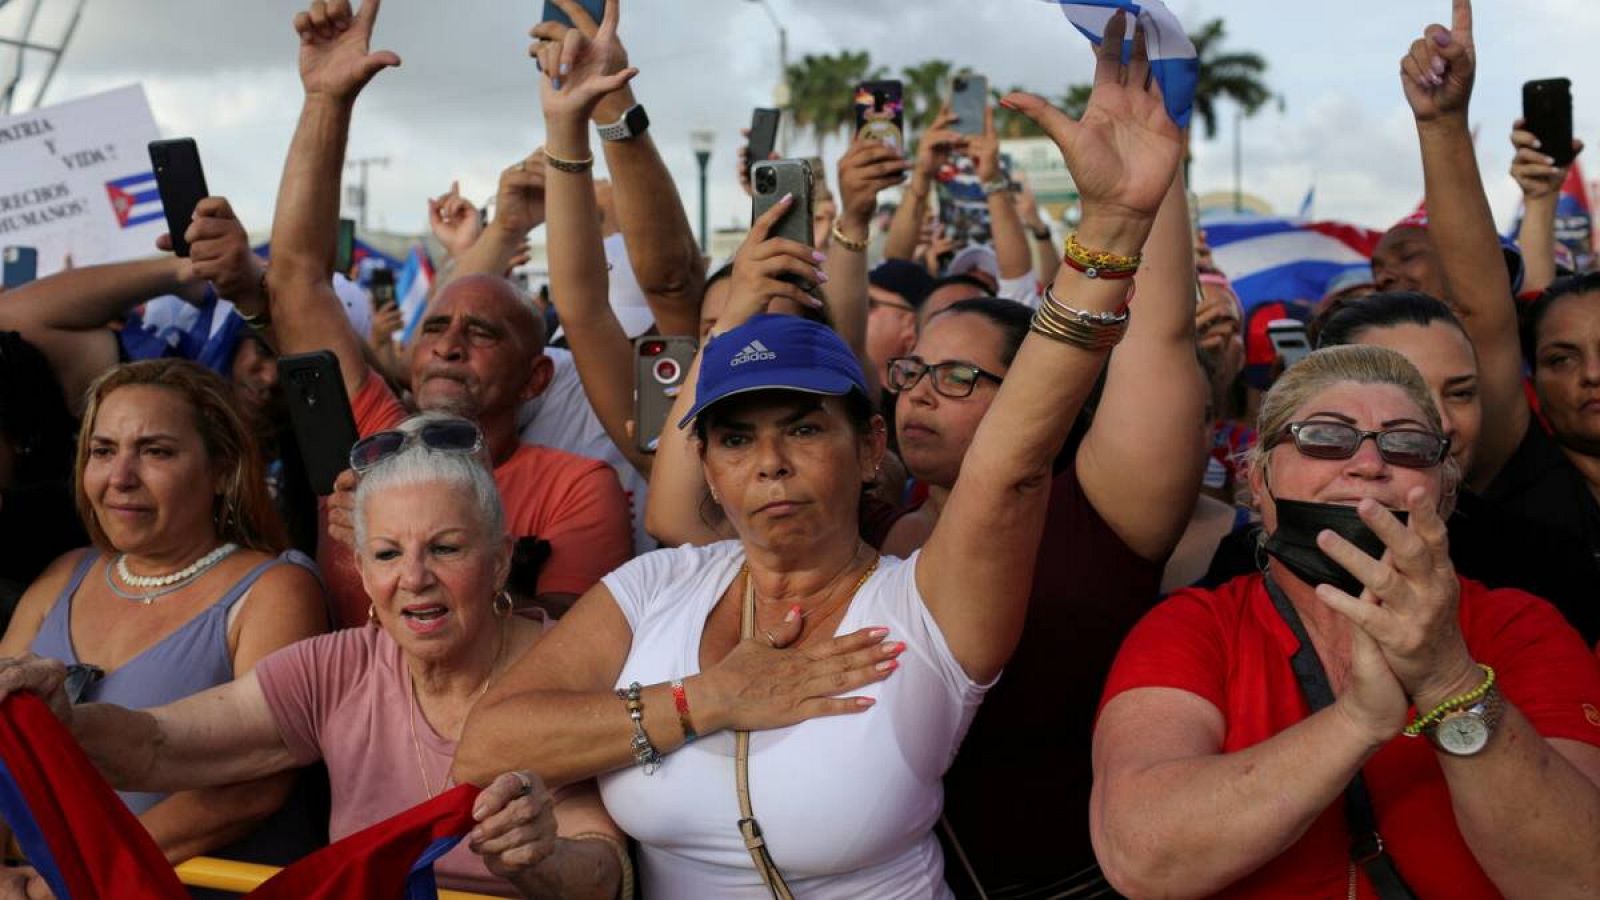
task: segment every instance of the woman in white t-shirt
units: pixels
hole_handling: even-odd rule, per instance
[[[1116,58],[1122,35],[1108,33],[1089,110],[1078,124],[1029,94],[1004,101],[1038,121],[1060,146],[1084,199],[1076,260],[1064,267],[1005,379],[961,363],[930,368],[910,389],[934,404],[965,391],[997,391],[933,534],[910,559],[880,558],[857,536],[860,498],[884,454],[885,437],[862,371],[844,342],[827,327],[792,316],[758,315],[774,297],[817,305],[794,281],[822,281],[811,248],[769,235],[793,204],[787,196],[758,220],[736,259],[730,303],[697,363],[696,392],[679,397],[680,427],[693,421],[704,478],[739,539],[648,553],[602,580],[476,704],[456,757],[456,777],[480,781],[508,768],[533,768],[552,786],[599,775],[605,804],[620,826],[640,842],[644,894],[653,898],[756,897],[789,889],[804,897],[944,897],[943,862],[932,829],[943,803],[940,782],[985,691],[1000,673],[1020,634],[1051,481],[1051,463],[1111,347],[1122,334],[1130,272],[1178,163],[1180,137],[1149,80],[1142,42],[1126,67]],[[549,158],[587,160],[589,115],[602,95],[628,77],[603,75],[615,24],[614,4],[606,23],[562,66],[557,44],[539,49],[545,73],[560,71],[560,89],[542,83]],[[570,222],[591,220],[593,199],[587,167],[546,168],[546,202]],[[749,732],[747,804],[737,799],[737,732]]]

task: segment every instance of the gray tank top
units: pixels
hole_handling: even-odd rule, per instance
[[[234,679],[227,638],[229,611],[265,572],[281,564],[295,564],[315,573],[314,563],[300,551],[291,550],[250,570],[211,606],[89,688],[84,695],[83,702],[106,702],[137,710],[161,706]],[[35,654],[73,664],[87,661],[78,659],[69,634],[72,599],[100,552],[92,549],[86,552],[45,619],[30,648]],[[143,813],[168,795],[159,793],[118,792],[135,816]]]

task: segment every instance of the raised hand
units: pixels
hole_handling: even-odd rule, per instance
[[[299,65],[303,87],[307,96],[321,96],[344,102],[352,102],[366,84],[382,69],[402,64],[399,56],[391,51],[369,51],[370,39],[380,6],[380,0],[364,0],[359,12],[353,14],[349,0],[314,0],[308,10],[297,14],[293,25],[300,39]]]
[[[887,678],[894,672],[906,644],[887,640],[887,629],[865,629],[803,647],[787,648],[799,630],[798,614],[794,622],[778,626],[770,638],[760,631],[754,638],[742,641],[721,662],[688,681],[698,725],[703,723],[705,733],[723,729],[760,730],[779,728],[821,716],[859,713],[873,705],[870,699],[839,696]]]
[[[1510,139],[1516,151],[1510,169],[1510,173],[1519,186],[1526,200],[1534,200],[1553,196],[1558,193],[1566,177],[1569,168],[1555,165],[1555,159],[1544,152],[1537,137],[1525,129],[1523,120],[1518,119],[1515,123]],[[1574,154],[1581,153],[1583,146],[1582,140],[1573,139]]]
[[[544,76],[541,85],[541,103],[547,120],[571,116],[586,120],[605,96],[624,87],[639,71],[626,64],[627,57],[616,34],[620,17],[618,0],[607,0],[603,19],[590,36],[580,28],[566,29],[560,41],[540,39],[530,49]],[[530,32],[537,37],[544,23]]]
[[[431,231],[452,258],[457,258],[474,244],[481,233],[484,224],[477,208],[459,193],[459,182],[453,181],[450,191],[435,198],[428,198],[428,212]]]
[[[1357,509],[1361,518],[1383,541],[1388,551],[1377,560],[1329,530],[1318,535],[1318,546],[1364,584],[1360,599],[1327,584],[1316,587],[1317,597],[1347,618],[1375,641],[1389,668],[1419,708],[1426,709],[1444,698],[1474,686],[1481,677],[1469,654],[1458,622],[1459,583],[1449,557],[1445,524],[1422,488],[1417,486],[1406,497],[1409,519],[1405,525],[1373,499],[1363,500]]]
[[[240,306],[253,299],[266,300],[260,294],[263,266],[250,247],[247,232],[232,210],[228,201],[222,197],[206,197],[196,205],[194,217],[184,235],[191,248],[188,263],[194,277],[210,281],[220,296]]]
[[[876,140],[857,138],[838,163],[838,176],[840,188],[842,225],[853,230],[848,236],[855,237],[868,226],[877,206],[877,196],[881,191],[904,182],[910,164],[897,149]]]
[[[969,138],[966,147],[966,154],[973,159],[976,176],[981,183],[988,184],[1001,176],[999,139],[994,127],[992,106],[985,106],[984,133]]]
[[[1401,61],[1401,81],[1406,98],[1418,122],[1426,122],[1450,115],[1466,117],[1475,77],[1476,57],[1473,36],[1473,20],[1470,0],[1453,0],[1452,26],[1448,29],[1438,24],[1427,26],[1422,37],[1413,42],[1408,53]]]
[[[597,37],[601,26],[577,0],[554,0],[555,4],[570,18],[577,30],[593,42]],[[606,75],[616,74],[629,67],[627,52],[617,35],[613,34],[611,40],[600,50],[604,64],[603,71]],[[558,46],[564,44],[569,27],[554,20],[541,23],[530,32],[538,40],[552,42]]]
[[[956,117],[946,104],[940,111],[931,125],[921,136],[918,143],[915,170],[919,177],[930,180],[936,178],[940,168],[948,159],[952,151],[963,150],[967,147],[968,137],[950,128]]]
[[[555,851],[558,839],[554,800],[537,774],[530,772],[511,772],[500,775],[480,793],[474,804],[473,815],[478,824],[468,835],[468,848],[483,858],[486,867],[496,875],[515,884],[524,876],[544,863]]]
[[[522,237],[545,221],[545,163],[543,151],[540,147],[528,157],[503,170],[498,186],[493,224],[507,233]]]
[[[819,266],[826,259],[822,253],[794,240],[769,236],[772,230],[794,204],[793,195],[787,195],[753,222],[750,232],[734,257],[729,300],[717,323],[716,333],[725,332],[766,309],[773,298],[784,297],[804,305],[821,309],[823,304],[798,283],[813,284],[825,281],[826,276]]]
[[[1182,154],[1182,135],[1165,110],[1158,84],[1151,76],[1143,29],[1135,28],[1132,54],[1128,64],[1121,63],[1121,49],[1128,19],[1121,11],[1110,20],[1097,56],[1093,90],[1082,118],[1076,122],[1043,99],[1028,93],[1012,93],[1000,103],[1031,118],[1057,144],[1081,194],[1084,223],[1096,220],[1134,222],[1147,229],[1168,190]],[[1136,252],[1139,246],[1102,248],[1120,252]]]

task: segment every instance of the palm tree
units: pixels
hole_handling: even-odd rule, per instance
[[[933,59],[916,65],[903,68],[901,72],[904,86],[905,118],[906,124],[920,130],[928,127],[945,100],[950,79],[955,69],[955,64],[947,60]]]
[[[854,119],[854,89],[859,82],[882,77],[883,69],[872,67],[868,51],[845,51],[832,55],[808,54],[787,69],[794,125],[810,131],[816,142],[817,156],[821,157],[826,138],[852,126]]]
[[[1215,139],[1217,123],[1216,101],[1222,97],[1237,103],[1246,116],[1254,115],[1273,95],[1261,78],[1267,68],[1267,63],[1259,54],[1252,52],[1223,52],[1221,46],[1226,36],[1223,19],[1213,19],[1202,26],[1198,32],[1189,35],[1197,51],[1198,73],[1194,98],[1194,115],[1199,118],[1206,140]]]
[[[1074,120],[1081,119],[1087,107],[1092,89],[1092,85],[1082,83],[1071,85],[1061,99],[1061,110]]]

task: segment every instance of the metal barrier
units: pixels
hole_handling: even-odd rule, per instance
[[[181,882],[187,886],[229,891],[243,894],[252,890],[281,870],[277,867],[206,857],[196,857],[177,865],[176,870]],[[439,890],[438,897],[442,900],[496,900],[490,896],[474,893],[444,890]]]

